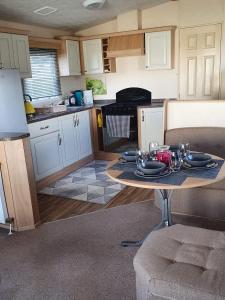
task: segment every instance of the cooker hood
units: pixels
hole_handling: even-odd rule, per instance
[[[144,55],[144,34],[140,33],[142,34],[130,34],[118,36],[113,36],[109,38],[109,44],[108,48],[107,55],[108,58],[112,58],[128,56],[135,56]]]

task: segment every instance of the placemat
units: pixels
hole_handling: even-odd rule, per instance
[[[149,182],[165,184],[174,185],[180,185],[184,182],[187,177],[186,174],[178,172],[179,173],[172,173],[169,175],[165,177],[159,178],[145,178],[139,177],[134,174],[134,172],[127,172],[125,171],[120,175],[116,178],[123,179],[134,180],[144,182]]]
[[[186,169],[175,173],[171,173],[171,174],[165,177],[159,178],[142,178],[135,175],[134,173],[136,169],[137,168],[135,164],[133,165],[127,165],[119,163],[114,164],[111,168],[112,170],[116,170],[123,171],[118,177],[120,179],[134,180],[144,182],[149,182],[165,184],[174,185],[180,185],[189,177],[208,179],[215,179],[217,176],[224,162],[224,160],[214,160],[218,163],[218,167],[211,169]]]
[[[201,178],[206,179],[215,179],[217,176],[222,166],[223,166],[224,160],[213,160],[218,163],[218,167],[210,169],[186,169],[181,171],[186,174],[189,177]]]

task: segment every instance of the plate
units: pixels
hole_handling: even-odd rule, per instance
[[[213,169],[217,167],[218,167],[218,163],[215,161],[211,160],[207,165],[196,167],[192,166],[185,161],[183,165],[183,166],[185,169],[198,170],[209,169]]]
[[[210,163],[212,160],[211,156],[207,154],[201,153],[193,153],[193,152],[188,156],[190,157],[185,158],[185,162],[193,167],[203,167]]]
[[[142,178],[151,179],[156,179],[168,176],[172,173],[172,171],[168,169],[165,170],[159,174],[155,175],[147,175],[142,172],[139,170],[135,170],[134,174],[138,177]]]
[[[134,161],[128,161],[121,157],[120,159],[119,157],[119,163],[122,164],[131,164],[135,165],[136,164],[136,160]]]
[[[122,154],[122,159],[123,159],[128,162],[135,162],[137,157],[137,152],[135,151],[127,151],[123,153]]]
[[[162,163],[163,162],[153,161],[149,161],[144,164],[140,165],[138,165],[137,169],[141,172],[146,175],[157,175],[162,172],[166,169],[166,164]]]

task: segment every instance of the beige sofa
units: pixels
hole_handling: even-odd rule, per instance
[[[225,300],[225,237],[224,232],[221,232],[198,228],[180,225],[179,224],[170,227],[152,232],[146,239],[134,258],[134,267],[136,274],[136,288],[137,300],[173,300]]]
[[[172,212],[176,213],[206,217],[210,219],[220,219],[225,220],[225,180],[224,180],[217,183],[210,185],[198,188],[179,190],[174,190],[172,197]],[[171,145],[179,143],[188,142],[191,144],[191,150],[209,153],[216,155],[225,159],[225,128],[199,127],[197,128],[179,128],[166,131],[165,136],[165,144]],[[159,200],[157,194],[155,194],[155,202],[156,206],[159,206]]]

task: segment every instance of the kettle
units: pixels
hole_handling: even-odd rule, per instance
[[[84,105],[83,95],[83,91],[81,90],[78,90],[70,92],[72,93],[72,96],[69,97],[69,105],[72,106],[80,106]]]
[[[31,102],[32,102],[32,99],[30,95],[26,94],[24,94],[24,105],[26,114],[28,117],[32,117],[35,112],[35,110]]]

